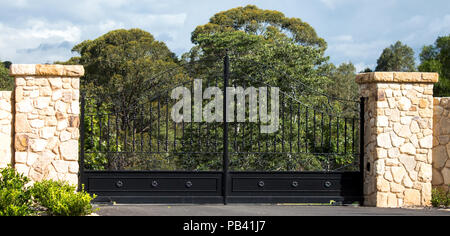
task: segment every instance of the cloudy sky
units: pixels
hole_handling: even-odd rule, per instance
[[[334,64],[351,61],[361,70],[367,66],[374,68],[377,60],[383,49],[398,40],[409,45],[418,53],[423,45],[432,44],[437,37],[450,34],[450,5],[447,0],[426,1],[422,0],[291,0],[187,0],[12,0],[0,0],[0,61],[8,60],[17,63],[50,63],[56,60],[66,60],[72,56],[71,49],[75,44],[87,39],[94,39],[111,30],[121,28],[141,28],[153,34],[157,39],[165,42],[171,50],[180,55],[191,48],[190,34],[197,25],[205,24],[212,15],[218,12],[239,6],[253,4],[264,9],[278,10],[290,17],[297,17],[313,26],[319,35],[327,41],[329,46],[327,52]]]

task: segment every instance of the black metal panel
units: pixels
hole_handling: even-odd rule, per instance
[[[213,203],[215,202],[220,203],[222,200],[222,172],[137,172],[115,171],[85,171],[82,180],[86,190],[99,196],[94,201],[102,202],[107,201],[124,202],[155,203]]]
[[[360,183],[360,172],[354,172],[330,173],[320,172],[232,172],[230,175],[230,182],[229,203],[252,203],[250,202],[260,203],[327,203],[333,200],[337,202],[351,203],[356,202],[361,202],[362,190]]]
[[[224,202],[222,191],[222,172],[124,172],[114,171],[110,172],[92,171],[85,171],[83,181],[87,191],[98,196],[94,201],[101,202],[136,203],[220,203]],[[309,173],[305,172],[231,172],[229,175],[227,199],[227,203],[328,203],[332,200],[336,202],[348,203],[361,202],[362,191],[360,183],[360,172],[331,173],[313,172]]]

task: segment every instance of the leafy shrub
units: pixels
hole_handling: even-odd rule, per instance
[[[76,187],[61,182],[49,181],[43,181],[41,182],[35,183],[31,190],[32,195],[35,201],[42,207],[46,208],[46,214],[54,216],[81,216],[88,215],[94,212],[92,205],[90,203],[94,196],[92,197],[84,191],[76,192]]]
[[[90,202],[95,196],[91,196],[84,191],[76,192],[76,187],[62,182],[49,181],[37,182],[31,187],[26,187],[30,180],[26,177],[17,173],[14,168],[8,167],[0,170],[0,216],[20,216],[41,215],[64,216],[78,216],[89,215],[94,211]]]
[[[8,167],[0,171],[0,216],[22,216],[33,215],[31,195],[26,185],[29,181],[29,179],[18,173],[12,168]]]
[[[434,207],[446,207],[450,206],[450,188],[446,191],[442,188],[437,188],[432,190],[432,198],[431,202]]]

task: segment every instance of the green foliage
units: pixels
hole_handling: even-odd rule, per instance
[[[260,9],[253,5],[247,5],[249,6],[235,8],[215,14],[210,20],[208,24],[197,27],[192,34],[191,41],[195,44],[201,44],[200,35],[214,35],[220,33],[241,31],[247,34],[252,35],[266,36],[271,35],[289,35],[293,42],[300,45],[317,47],[325,50],[326,46],[326,42],[321,38],[318,37],[314,29],[308,24],[297,18],[288,18],[282,13],[277,11]]]
[[[192,34],[191,40],[195,45],[189,53],[183,55],[183,59],[188,62],[197,61],[213,58],[218,58],[219,64],[226,51],[230,54],[233,75],[236,79],[235,83],[241,86],[253,85],[257,82],[271,86],[279,87],[281,91],[288,93],[305,90],[304,84],[319,91],[324,84],[329,82],[325,76],[329,68],[325,62],[329,59],[323,55],[326,48],[325,40],[318,37],[314,29],[306,23],[296,18],[287,18],[280,12],[260,9],[255,6],[250,5],[245,7],[241,7],[218,13],[211,18],[208,24],[198,26]],[[203,68],[198,70],[192,77],[217,70],[217,61],[204,61]]]
[[[414,53],[413,49],[408,46],[403,44],[399,40],[395,44],[383,50],[383,51],[377,62],[377,66],[375,71],[387,71],[408,72],[412,72],[416,71],[415,64]]]
[[[25,216],[33,214],[32,206],[31,195],[25,185],[29,182],[28,178],[24,177],[23,175],[19,174],[12,168],[8,167],[1,170],[0,175],[0,216]]]
[[[327,165],[331,168],[352,163],[355,157],[342,154],[344,145],[352,146],[352,140],[343,138],[345,119],[332,119],[332,130],[326,124],[322,131],[327,136],[337,137],[336,127],[339,126],[340,138],[328,147],[316,147],[313,143],[326,142],[313,134],[311,127],[313,123],[312,109],[325,112],[333,110],[340,114],[346,111],[354,113],[351,106],[333,104],[323,95],[331,91],[339,98],[346,87],[353,90],[344,94],[347,99],[354,99],[354,77],[354,66],[350,64],[335,68],[327,63],[328,58],[323,55],[327,45],[307,23],[295,18],[287,18],[281,12],[259,9],[254,6],[246,6],[218,13],[206,25],[198,26],[192,34],[192,41],[195,45],[190,52],[183,55],[181,63],[159,65],[158,60],[150,59],[146,68],[138,67],[144,54],[128,59],[129,54],[133,55],[128,38],[143,33],[137,29],[132,32],[121,30],[111,32],[93,41],[86,41],[74,48],[82,56],[73,58],[68,63],[83,63],[86,68],[86,87],[99,103],[86,99],[88,106],[93,107],[84,120],[86,137],[84,145],[86,168],[97,170],[221,170],[221,160],[223,131],[220,123],[214,124],[189,123],[183,128],[165,122],[168,117],[167,109],[171,105],[165,102],[167,94],[174,85],[195,78],[203,79],[205,87],[212,85],[222,87],[223,57],[227,50],[231,61],[231,73],[230,84],[245,87],[278,87],[286,95],[292,96],[294,100],[281,102],[281,109],[287,111],[291,108],[295,111],[301,107],[303,114],[299,117],[282,117],[283,124],[293,120],[295,124],[290,129],[286,126],[284,131],[271,135],[257,135],[256,126],[238,124],[238,132],[230,134],[241,147],[236,147],[236,151],[250,154],[230,156],[232,168],[238,170],[322,170]],[[306,152],[337,153],[337,144],[340,148],[338,155],[287,155],[285,149],[281,155],[254,155],[258,142],[263,143],[275,141],[274,149],[280,152],[284,147],[281,140],[295,139],[297,132],[302,136],[301,144],[307,143],[309,148],[295,146],[293,152]],[[140,77],[139,70],[144,72],[150,84],[143,83]],[[308,121],[304,115],[305,106],[310,108]],[[169,67],[170,73],[160,68]],[[309,127],[307,132],[304,127],[306,122]],[[156,113],[161,118],[156,120]],[[155,70],[148,72],[149,67]],[[157,99],[146,99],[151,96]],[[134,63],[126,63],[127,59]]]
[[[432,190],[432,197],[431,202],[434,207],[450,207],[450,185],[447,191],[442,188],[436,188]]]
[[[92,197],[87,193],[83,191],[79,192],[76,192],[76,187],[61,182],[49,181],[36,182],[31,189],[31,192],[34,199],[40,206],[46,208],[46,214],[53,216],[83,216],[88,215],[94,212],[91,203],[92,199],[96,197],[95,195]]]
[[[438,37],[434,45],[424,46],[420,55],[420,59],[421,63],[418,68],[420,72],[437,72],[440,76],[439,81],[434,87],[434,95],[439,97],[443,97],[450,96],[450,35],[448,36]]]
[[[4,63],[0,64],[0,90],[11,91],[14,89],[14,81],[13,77],[9,76],[9,69],[7,68],[8,64],[2,64]]]
[[[86,153],[83,167],[92,170],[103,170],[108,167],[110,157],[109,153],[101,152],[108,150],[111,152],[120,152],[122,149],[122,145],[111,145],[116,140],[118,134],[113,132],[109,129],[107,133],[105,131],[107,127],[112,127],[111,124],[115,122],[109,112],[110,109],[106,103],[97,103],[95,99],[89,97],[85,99],[86,104],[85,109],[85,117],[83,121],[85,129],[85,137],[83,147]],[[110,140],[111,146],[107,141]]]
[[[356,74],[356,69],[354,65],[350,62],[348,63],[342,63],[337,69],[333,64],[328,77],[330,78],[331,82],[328,86],[326,92],[330,95],[334,97],[353,101],[357,101],[359,97],[359,92],[358,94],[359,87],[355,80]]]
[[[113,104],[119,107],[133,109],[137,104],[147,102],[143,97],[150,96],[157,90],[170,88],[176,83],[183,79],[182,70],[178,65],[177,59],[164,43],[156,40],[150,33],[139,29],[133,29],[127,30],[121,29],[112,31],[94,40],[87,40],[75,46],[72,51],[79,53],[81,56],[72,58],[63,64],[74,63],[83,65],[85,69],[85,75],[82,79],[82,89],[86,90],[88,95],[94,95],[101,98],[102,102]],[[164,71],[168,71],[165,73],[160,73]]]
[[[26,177],[17,173],[15,169],[8,167],[0,170],[0,216],[26,216],[37,215],[80,216],[91,214],[93,211],[90,201],[97,196],[91,196],[84,191],[76,192],[76,187],[60,182],[50,181],[36,182],[30,187],[26,187],[31,181]]]

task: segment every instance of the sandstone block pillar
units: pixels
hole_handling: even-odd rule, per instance
[[[356,81],[360,86],[360,95],[366,98],[365,113],[365,126],[364,149],[365,164],[364,183],[365,206],[389,207],[424,206],[430,205],[432,186],[431,182],[432,178],[433,144],[433,89],[434,83],[438,82],[438,74],[434,73],[373,72],[358,75]]]
[[[434,101],[434,116],[433,123],[434,121],[433,132],[434,139],[433,146],[433,178],[432,183],[434,188],[441,188],[444,190],[448,191],[450,186],[450,97],[436,98],[435,96]]]
[[[11,103],[12,103],[12,91],[0,91],[0,169],[6,167],[12,163],[13,157],[12,136],[13,130],[12,131],[13,124],[12,126],[13,116],[13,111]]]
[[[14,147],[15,151],[14,158],[15,169],[27,176],[33,181],[40,181],[46,179],[65,181],[73,185],[78,185],[78,147],[80,115],[79,98],[79,78],[85,74],[82,66],[44,65],[25,65],[13,64],[10,68],[10,75],[15,77],[15,104]]]

